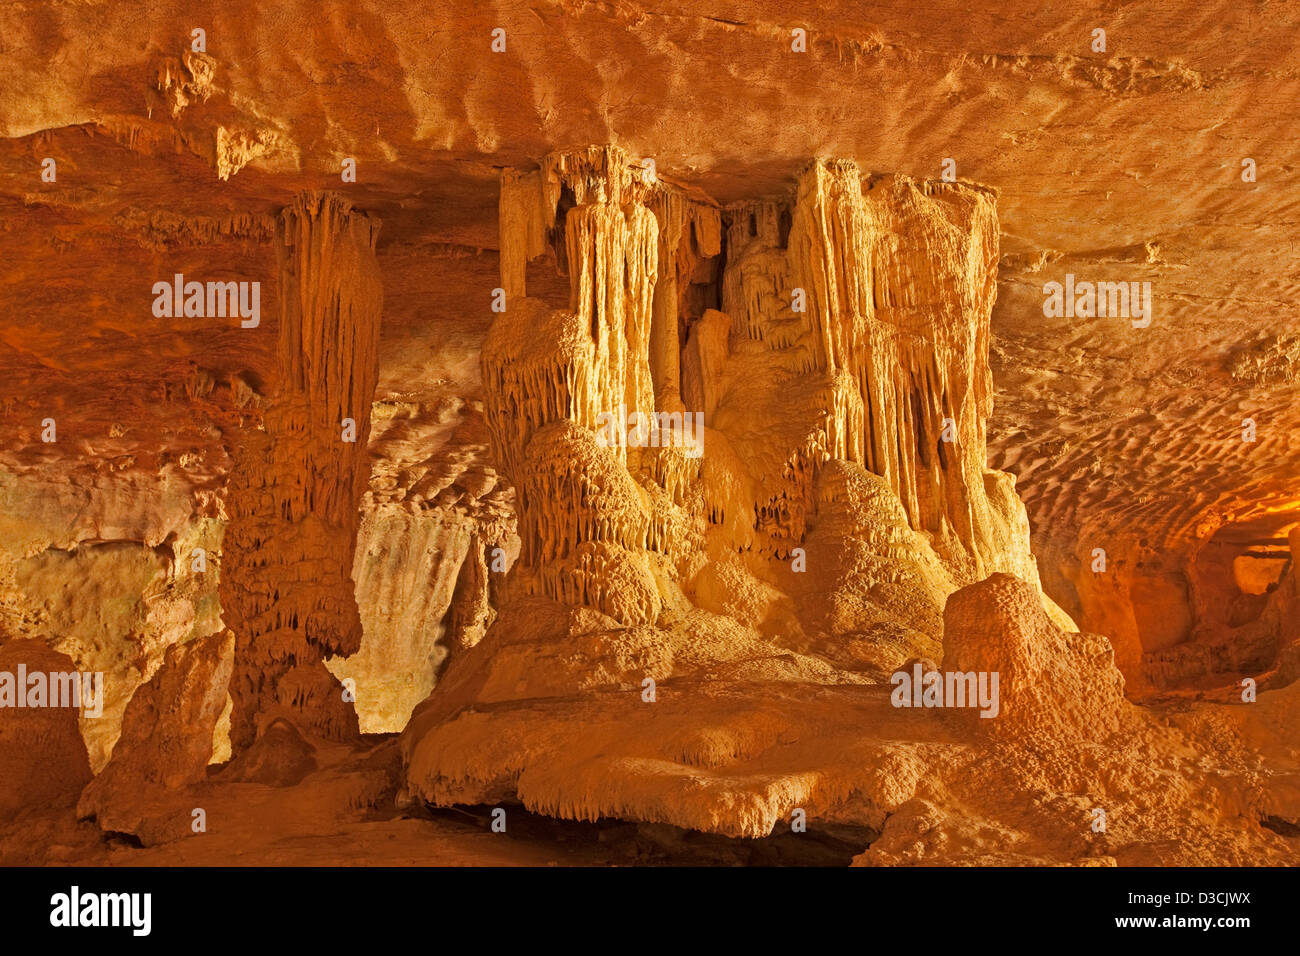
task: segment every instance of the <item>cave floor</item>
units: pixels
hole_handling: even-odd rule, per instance
[[[161,866],[493,866],[602,865],[610,863],[609,854],[576,845],[516,838],[492,832],[472,815],[455,811],[431,812],[418,805],[401,811],[395,804],[396,739],[365,738],[370,745],[355,749],[316,743],[318,767],[294,784],[224,783],[218,766],[205,784],[175,792],[167,808],[142,802],[141,813],[190,819],[197,807],[205,812],[206,831],[147,847],[134,837],[103,832],[94,820],[78,820],[75,807],[35,808],[0,827],[0,865]]]
[[[196,787],[170,791],[165,803],[141,797],[140,816],[190,821],[196,809],[203,809],[207,830],[147,846],[134,836],[103,831],[93,819],[79,820],[74,806],[32,808],[0,825],[0,865],[165,867],[170,866],[469,866],[508,867],[648,865],[799,865],[846,866],[876,835],[856,828],[776,835],[763,840],[738,840],[663,826],[605,820],[595,823],[561,821],[529,813],[517,804],[507,804],[506,833],[491,831],[493,806],[435,809],[418,803],[398,806],[396,783],[400,766],[396,737],[374,736],[355,748],[315,741],[317,767],[300,780],[285,785],[223,781],[223,768],[214,766],[209,781]]]
[[[596,822],[563,821],[528,812],[518,803],[505,802],[506,833],[493,832],[494,804],[435,809],[406,794],[399,735],[366,735],[352,744],[268,732],[237,761],[211,766],[204,782],[174,789],[148,783],[116,796],[115,823],[79,818],[76,805],[32,807],[0,823],[0,866],[166,867],[243,866],[537,867],[552,866],[848,866],[869,848],[887,850],[889,841],[868,827],[822,825],[810,820],[807,832],[795,834],[786,828],[761,839],[732,838],[657,824],[603,818]],[[1120,865],[1294,859],[1295,815],[1277,809],[1264,821],[1248,824],[1240,812],[1228,813],[1211,800],[1191,827],[1171,830],[1145,824],[1107,852]],[[1133,761],[1149,760],[1154,745],[1183,724],[1198,734],[1228,734],[1235,708],[1201,714],[1192,694],[1169,694],[1140,708],[1149,724],[1136,751],[1108,768],[1136,795],[1114,812],[1146,821],[1151,811],[1138,797],[1155,785],[1167,797],[1188,767],[1177,760],[1143,775]],[[1038,776],[1051,765],[1098,759],[1091,748],[1062,752],[1041,765],[1016,752],[1003,754],[1007,772],[1028,772],[1037,784],[1005,794],[1005,805],[985,806],[980,812],[1017,824],[1045,800],[1068,803],[1081,784],[1072,777],[1056,782]],[[934,855],[941,866],[965,858],[991,859],[1003,852],[1010,832],[980,821],[989,834],[965,855]],[[1083,850],[1073,836],[1065,844],[1030,847],[1008,862],[1078,861]],[[1285,713],[1288,701],[1280,698],[1271,706]],[[1052,817],[1061,834],[1069,830]]]

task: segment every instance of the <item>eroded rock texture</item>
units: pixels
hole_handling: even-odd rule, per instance
[[[537,812],[578,819],[617,817],[747,837],[768,836],[799,813],[880,833],[858,863],[887,864],[1056,862],[1095,865],[1291,859],[1276,821],[1289,819],[1294,754],[1276,742],[1279,691],[1257,710],[1231,691],[1222,708],[1170,723],[1126,700],[1129,646],[1079,628],[1042,592],[1014,479],[983,466],[991,393],[988,323],[996,288],[998,230],[994,195],[977,187],[863,175],[851,162],[812,162],[788,199],[713,207],[607,148],[549,157],[538,171],[503,175],[502,226],[502,284],[511,297],[483,347],[484,386],[495,455],[516,487],[521,552],[502,592],[500,613],[482,641],[451,664],[402,737],[410,792],[438,805],[516,799]],[[1225,682],[1277,659],[1288,576],[1260,600],[1258,634],[1218,660]],[[971,706],[898,696],[899,674],[945,681],[968,674]],[[569,300],[527,294],[537,264],[568,274]],[[701,412],[700,448],[672,441],[672,414]],[[614,440],[606,413],[614,411],[636,437]],[[1000,680],[991,700],[972,706],[984,678]]]
[[[225,620],[236,636],[230,739],[237,750],[253,742],[262,717],[282,709],[298,715],[315,731],[333,738],[357,733],[355,712],[323,662],[328,656],[354,654],[361,644],[361,623],[351,579],[360,501],[368,479],[367,445],[375,384],[382,287],[374,257],[378,225],[336,194],[305,194],[283,212],[278,240],[281,251],[278,391],[266,411],[264,431],[247,433],[236,457],[227,505],[231,517],[224,540],[221,590]]]
[[[818,747],[787,745],[769,774],[754,771],[779,740],[802,738],[789,702],[768,699],[763,683],[844,697],[941,646],[943,603],[956,588],[998,570],[1017,571],[1063,625],[1069,622],[1037,589],[1025,518],[1010,479],[982,467],[989,398],[988,321],[995,291],[997,226],[992,196],[977,189],[892,179],[872,184],[850,162],[812,163],[789,201],[718,208],[682,195],[614,148],[550,156],[538,172],[503,176],[502,224],[529,239],[502,251],[502,286],[512,295],[483,347],[484,383],[494,451],[516,489],[521,546],[500,617],[480,644],[458,658],[405,733],[411,789],[436,802],[484,803],[515,791],[530,807],[569,817],[626,816],[744,836],[763,836],[814,792]],[[526,294],[527,260],[547,257],[569,275],[569,301],[560,309]],[[560,746],[588,718],[597,724],[583,747]],[[674,370],[653,359],[679,350],[685,357]],[[863,821],[860,805],[836,810],[844,820]],[[679,281],[659,287],[660,270],[674,271]],[[641,698],[645,679],[654,682],[653,702]]]
[[[40,674],[47,680],[41,703],[50,704],[49,674],[76,674],[74,661],[37,640],[11,639],[0,646],[0,671],[9,681],[9,688],[0,688],[0,700],[9,697],[0,713],[0,778],[4,783],[0,796],[0,812],[13,816],[25,809],[68,805],[91,779],[91,769],[84,743],[78,730],[79,708],[42,706],[18,709],[16,705],[17,679],[20,673]]]
[[[134,693],[123,717],[122,732],[109,763],[81,793],[77,815],[92,818],[106,831],[132,834],[148,843],[161,842],[191,832],[192,818],[180,790],[202,782],[214,753],[217,725],[226,707],[235,640],[228,631],[170,647],[160,670]]]
[[[0,9],[0,634],[5,652],[104,675],[103,715],[0,713],[12,830],[0,829],[0,861],[294,862],[550,862],[550,849],[446,838],[417,806],[516,801],[548,815],[753,838],[787,827],[795,808],[854,834],[858,863],[1295,863],[1300,810],[1296,737],[1300,340],[1294,331],[1296,146],[1295,10],[1228,4],[829,3],[812,7],[748,0],[722,12],[680,2],[503,2],[451,12],[361,1],[260,11],[115,1]],[[261,321],[151,309],[150,287],[177,276],[261,284]],[[957,669],[1001,675],[999,713],[896,704],[894,679]],[[1044,310],[1045,284],[1067,280],[1152,283],[1152,322]],[[51,779],[33,780],[32,741],[48,741]],[[128,832],[151,849],[110,850],[102,831]],[[211,810],[206,836],[189,827],[195,806]]]

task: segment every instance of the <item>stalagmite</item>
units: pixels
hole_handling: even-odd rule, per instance
[[[281,257],[277,390],[265,415],[265,432],[247,434],[237,459],[227,505],[231,518],[224,541],[221,593],[226,622],[236,635],[231,741],[236,750],[250,745],[267,716],[284,710],[322,736],[341,737],[357,733],[356,712],[322,662],[327,656],[352,654],[360,647],[361,627],[351,579],[360,501],[369,471],[365,453],[377,372],[377,350],[382,289],[374,254],[378,223],[333,193],[307,193],[283,212],[278,235]]]

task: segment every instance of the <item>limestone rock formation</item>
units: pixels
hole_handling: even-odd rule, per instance
[[[102,713],[0,709],[0,863],[583,863],[688,861],[817,856],[790,826],[799,810],[841,864],[1295,864],[1299,829],[1300,339],[1294,327],[1296,147],[1295,9],[1227,3],[842,5],[501,2],[444,10],[361,1],[279,7],[103,2],[0,7],[0,663],[103,675]],[[187,282],[261,290],[256,316],[181,296]],[[511,812],[511,841],[476,826],[498,804]],[[1051,287],[1094,290],[1052,309]]]
[[[188,811],[172,807],[175,792],[203,781],[214,751],[218,721],[226,708],[235,646],[235,637],[229,631],[168,648],[163,666],[153,678],[136,691],[126,709],[120,736],[108,765],[85,787],[78,804],[78,816],[95,818],[102,830],[132,834],[150,842],[189,832],[191,821]]]
[[[92,776],[84,742],[78,729],[78,707],[50,706],[50,694],[66,693],[68,685],[52,686],[51,675],[72,675],[78,683],[82,679],[71,659],[48,648],[42,641],[11,639],[0,645],[0,778],[5,782],[0,793],[0,812],[10,816],[26,808],[70,805]],[[28,692],[40,685],[40,704],[32,707]],[[16,697],[21,694],[28,705],[19,709]],[[32,684],[28,675],[38,679]]]
[[[1037,739],[1045,736],[1102,739],[1119,731],[1121,714],[1127,706],[1123,692],[1123,677],[1115,666],[1112,647],[1103,636],[1059,630],[1043,613],[1037,593],[1017,578],[997,573],[952,595],[944,611],[944,663],[947,671],[999,674],[1000,687],[999,719],[976,724],[1010,737]]]
[[[224,769],[222,776],[225,781],[235,783],[257,783],[280,787],[295,785],[318,766],[314,758],[315,748],[300,735],[293,724],[282,718],[276,718],[269,723],[255,742]]]
[[[516,490],[521,545],[499,616],[482,641],[457,658],[404,733],[410,790],[436,803],[480,803],[517,795],[529,808],[580,819],[619,815],[736,835],[763,836],[801,800],[828,801],[832,819],[858,822],[882,811],[843,803],[853,787],[831,775],[820,794],[807,776],[818,767],[806,747],[787,746],[766,784],[754,775],[779,739],[807,739],[781,701],[766,700],[774,682],[842,701],[846,714],[862,706],[858,692],[911,658],[939,649],[943,601],[958,587],[1002,567],[1024,573],[1038,602],[1069,623],[1039,591],[1023,513],[1005,480],[982,466],[989,401],[988,320],[995,292],[996,222],[991,195],[974,189],[905,182],[867,183],[851,162],[812,163],[786,207],[745,204],[724,211],[687,199],[615,148],[549,156],[538,172],[503,175],[501,224],[524,237],[502,248],[502,283],[508,302],[484,343],[484,383],[494,453]],[[727,222],[726,258],[713,269],[723,308],[700,311],[681,283],[658,286],[660,265],[722,258],[721,220]],[[548,252],[571,284],[565,307],[527,296],[527,262]],[[655,356],[680,351],[686,356],[675,369],[656,368]],[[588,747],[559,746],[586,720]]]
[[[282,253],[278,391],[266,411],[265,431],[249,433],[236,459],[227,506],[232,517],[223,542],[222,600],[227,623],[236,634],[231,740],[236,749],[252,744],[263,716],[282,710],[300,713],[314,730],[333,737],[357,733],[355,712],[323,662],[329,655],[354,653],[360,648],[361,626],[351,578],[360,500],[368,477],[365,455],[376,376],[381,287],[373,255],[378,225],[335,194],[303,194],[283,215],[278,239]]]
[[[376,401],[373,414],[370,485],[362,500],[356,555],[352,573],[363,629],[361,648],[354,654],[325,661],[336,678],[353,681],[358,722],[363,733],[401,731],[415,706],[428,696],[449,654],[476,643],[495,614],[501,583],[518,550],[512,488],[489,460],[489,441],[480,403],[442,396],[425,403],[406,391],[401,400]]]
[[[914,793],[892,811],[869,849],[855,858],[855,865],[1191,865],[1209,858],[1237,865],[1274,863],[1292,859],[1293,850],[1275,828],[1292,814],[1294,752],[1279,744],[1273,719],[1287,708],[1285,691],[1262,696],[1260,706],[1237,704],[1163,718],[1123,699],[1123,682],[1104,637],[1060,630],[1045,616],[1032,586],[1011,576],[999,574],[952,594],[945,609],[944,672],[996,673],[1000,676],[999,713],[989,720],[970,710],[939,711],[956,741],[916,752],[925,764]],[[1257,772],[1265,763],[1285,774],[1271,779]]]

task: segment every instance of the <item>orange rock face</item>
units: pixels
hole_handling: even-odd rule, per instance
[[[498,4],[449,14],[357,1],[330,8],[64,5],[1,12],[0,201],[0,808],[51,836],[36,845],[0,828],[0,862],[357,862],[549,862],[545,844],[504,851],[450,829],[449,807],[636,828],[638,846],[680,863],[695,835],[752,861],[810,829],[839,834],[839,862],[859,865],[1297,863],[1300,812],[1297,384],[1292,140],[1276,122],[1300,102],[1290,63],[1295,13],[1181,5],[843,4],[802,8],[756,0],[705,13],[690,4]],[[19,667],[100,679],[94,707],[29,706]]]
[[[91,779],[86,749],[77,728],[79,707],[51,706],[51,674],[80,676],[70,658],[49,649],[43,642],[12,638],[0,648],[0,747],[4,784],[1,807],[6,814],[52,805],[68,805]],[[39,706],[17,707],[17,695],[22,694],[25,704],[37,703],[31,692],[38,686],[31,678],[45,681]]]

